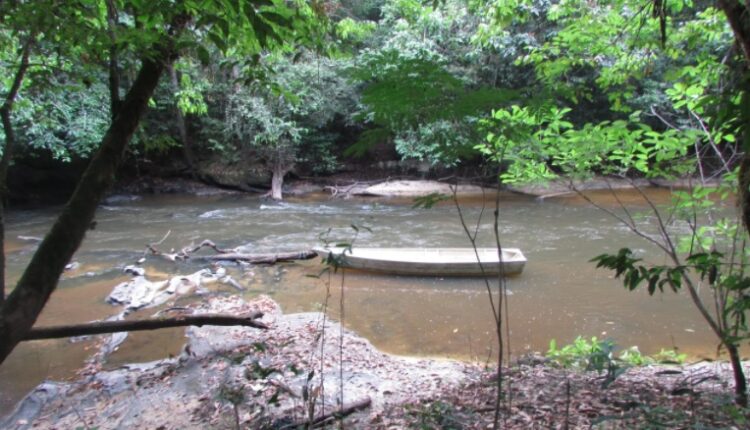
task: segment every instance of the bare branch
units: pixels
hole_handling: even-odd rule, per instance
[[[22,340],[28,341],[33,340],[61,338],[121,332],[143,331],[174,327],[211,325],[220,326],[243,326],[261,329],[269,329],[266,325],[255,320],[263,316],[262,312],[255,312],[249,315],[242,317],[220,314],[206,314],[179,316],[171,318],[123,321],[101,321],[85,324],[42,327],[33,327]]]

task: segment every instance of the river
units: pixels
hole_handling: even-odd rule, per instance
[[[300,250],[319,244],[321,234],[338,241],[355,241],[355,246],[469,246],[454,205],[444,202],[430,209],[414,209],[410,198],[361,198],[332,200],[325,196],[291,199],[278,203],[247,196],[200,197],[167,195],[109,199],[98,211],[94,228],[74,258],[81,266],[65,275],[37,324],[78,323],[103,318],[119,311],[103,301],[114,285],[127,279],[121,269],[144,256],[145,244],[159,241],[169,232],[160,248],[169,251],[209,238],[223,248],[241,247],[248,252]],[[627,292],[609,271],[595,269],[591,257],[627,246],[657,263],[665,260],[657,251],[607,214],[578,198],[537,199],[515,194],[502,195],[499,222],[503,246],[521,248],[529,260],[522,275],[508,279],[511,346],[514,356],[530,351],[546,351],[551,338],[564,345],[579,335],[613,339],[620,346],[638,345],[644,354],[674,347],[694,357],[715,355],[716,343],[685,294],[648,295],[645,291]],[[349,271],[345,276],[345,324],[383,350],[395,354],[448,357],[484,361],[495,346],[492,317],[485,284],[481,279],[383,276]],[[229,271],[246,289],[247,298],[266,293],[279,302],[286,313],[320,310],[326,302],[326,291],[330,290],[329,313],[338,318],[341,275],[314,277],[324,268],[319,259],[248,269],[233,267]],[[70,379],[92,351],[94,342],[69,343],[66,339],[22,343],[0,368],[0,415],[8,412],[14,403],[43,379]],[[59,208],[9,211],[6,247],[9,285],[15,283],[38,243],[32,238],[44,236]],[[155,360],[179,353],[182,343],[182,328],[131,335],[107,364],[113,367],[126,362]],[[145,268],[154,277],[192,273],[204,267],[200,262],[172,263],[148,256]],[[478,244],[493,247],[491,210],[487,209],[479,229]],[[481,211],[482,197],[463,199],[461,205],[472,224]],[[633,191],[621,191],[618,196],[633,212],[647,208]],[[616,200],[601,192],[593,197],[608,208],[617,208]],[[656,202],[669,202],[668,190],[649,190]],[[227,295],[237,291],[221,287]]]

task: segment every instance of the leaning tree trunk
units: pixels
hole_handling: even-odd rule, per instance
[[[167,64],[173,61],[176,54],[173,46],[159,43],[155,50],[156,54],[143,59],[140,70],[117,115],[103,138],[99,149],[84,173],[74,193],[59,216],[48,234],[40,244],[14,290],[0,309],[0,364],[5,359],[31,328],[57,285],[60,276],[82,241],[93,219],[97,207],[106,190],[113,184],[115,173],[124,156],[126,146],[136,129],[157,84]],[[185,25],[186,19],[180,17],[173,29],[179,32]]]

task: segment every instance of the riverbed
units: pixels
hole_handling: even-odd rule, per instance
[[[95,226],[74,258],[79,266],[66,273],[39,321],[39,325],[86,322],[119,312],[103,300],[116,284],[128,278],[121,269],[146,256],[145,269],[152,278],[191,274],[205,266],[199,262],[170,262],[145,254],[145,244],[162,241],[158,246],[165,252],[209,239],[224,248],[240,247],[245,252],[290,251],[308,249],[325,241],[352,243],[356,246],[423,247],[470,246],[454,205],[447,201],[428,209],[414,208],[411,198],[371,198],[331,199],[323,194],[275,202],[244,195],[203,197],[163,195],[138,197],[122,196],[108,199],[98,210]],[[604,212],[573,196],[542,200],[511,193],[502,195],[499,216],[499,228],[503,246],[521,248],[528,260],[524,273],[508,280],[511,348],[514,355],[546,350],[551,338],[564,345],[578,336],[610,338],[623,347],[638,345],[643,353],[656,353],[662,348],[675,348],[694,357],[714,357],[716,344],[686,295],[670,293],[651,297],[644,291],[627,292],[609,271],[595,269],[591,257],[627,246],[654,263],[665,261],[658,251]],[[360,272],[328,273],[319,259],[259,268],[228,266],[229,272],[245,289],[244,296],[270,295],[286,313],[325,310],[334,318],[340,318],[342,289],[344,324],[384,351],[403,355],[445,357],[485,361],[496,347],[486,283],[481,279],[384,276]],[[45,378],[62,379],[72,377],[96,344],[90,342],[49,341],[24,342],[0,367],[0,414],[5,413],[30,389]],[[10,211],[7,230],[8,284],[14,284],[59,209]],[[182,328],[132,335],[108,361],[111,368],[127,362],[152,360],[178,354],[184,341]],[[477,196],[462,199],[461,208],[472,230],[480,213],[478,245],[494,246],[491,200]],[[631,211],[646,210],[646,205],[634,191],[618,191],[618,200],[604,192],[591,194],[601,204],[613,210],[623,201]],[[657,203],[666,204],[670,197],[668,190],[654,189],[648,193]],[[213,292],[238,294],[232,287],[216,287]],[[180,300],[201,300],[200,295]]]

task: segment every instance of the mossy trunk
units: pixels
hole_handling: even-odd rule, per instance
[[[34,324],[56,286],[65,266],[79,247],[94,217],[97,206],[104,194],[114,181],[115,173],[123,158],[126,147],[136,129],[167,63],[173,60],[173,49],[161,46],[158,51],[161,55],[144,59],[138,74],[117,115],[102,140],[99,150],[90,162],[75,191],[47,235],[39,246],[13,292],[7,298],[0,310],[0,364],[6,358]]]

